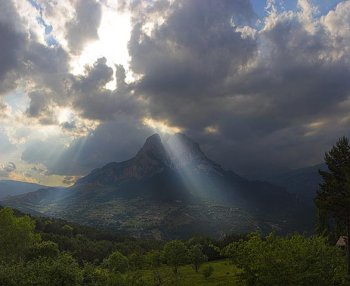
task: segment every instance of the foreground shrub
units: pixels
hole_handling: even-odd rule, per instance
[[[30,285],[43,286],[76,286],[81,285],[82,279],[82,274],[78,264],[70,254],[60,254],[59,256],[53,259],[52,258],[42,257],[27,262],[9,263],[3,263],[0,267],[0,285],[13,286],[26,286]]]
[[[234,263],[243,269],[241,279],[249,285],[279,285],[283,286],[294,285],[304,286],[315,285],[321,286],[338,285],[345,285],[346,269],[345,258],[341,250],[336,247],[328,245],[325,239],[320,237],[316,237],[306,238],[300,235],[295,235],[289,238],[277,237],[271,234],[265,239],[261,238],[258,234],[252,234],[248,240],[232,243],[225,248],[223,252],[226,256],[230,257]]]

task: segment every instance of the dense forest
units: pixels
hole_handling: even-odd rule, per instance
[[[45,285],[186,285],[332,285],[346,285],[346,271],[345,254],[340,248],[330,245],[325,237],[305,237],[301,235],[294,235],[286,237],[279,237],[273,234],[263,237],[256,233],[240,236],[228,236],[218,241],[203,237],[194,237],[185,241],[175,240],[166,242],[119,236],[110,232],[72,224],[62,220],[29,216],[8,208],[1,208],[0,213],[0,286]]]

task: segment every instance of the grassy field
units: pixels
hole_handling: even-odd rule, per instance
[[[243,285],[238,283],[236,277],[239,272],[239,270],[227,260],[219,260],[221,261],[216,261],[204,263],[197,274],[190,265],[183,266],[179,268],[179,272],[178,279],[177,283],[174,275],[171,268],[167,267],[163,267],[158,269],[158,271],[162,279],[163,285],[195,286],[200,285],[226,286],[227,285]],[[205,279],[202,273],[202,271],[205,267],[211,265],[214,269],[213,273],[209,278]],[[152,283],[154,278],[153,272],[148,270],[142,272],[143,277],[149,282]]]

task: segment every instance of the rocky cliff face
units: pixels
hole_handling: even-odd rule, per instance
[[[220,166],[208,159],[202,151],[198,144],[183,134],[176,134],[170,137],[163,143],[161,138],[157,133],[146,139],[144,144],[135,157],[128,161],[117,163],[116,162],[110,163],[101,168],[93,170],[90,174],[83,178],[77,181],[77,185],[88,183],[94,184],[109,185],[136,179],[136,180],[152,176],[163,171],[167,168],[180,172],[187,168],[191,171],[210,172],[223,172]]]
[[[185,135],[180,133],[172,136],[167,140],[165,144],[167,149],[170,154],[172,164],[174,168],[180,171],[183,168],[189,168],[194,171],[219,172],[223,172],[223,169],[219,165],[207,158],[205,154],[202,151],[198,143],[195,142],[191,139]]]

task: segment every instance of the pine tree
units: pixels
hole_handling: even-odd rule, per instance
[[[328,171],[319,171],[319,172],[323,179],[315,200],[316,205],[322,215],[323,222],[320,223],[325,227],[327,226],[327,218],[331,217],[334,221],[336,225],[336,228],[344,229],[345,227],[347,234],[347,251],[348,273],[350,276],[350,197],[350,151],[349,140],[345,137],[341,137],[328,153],[327,151],[324,158],[328,168]]]

